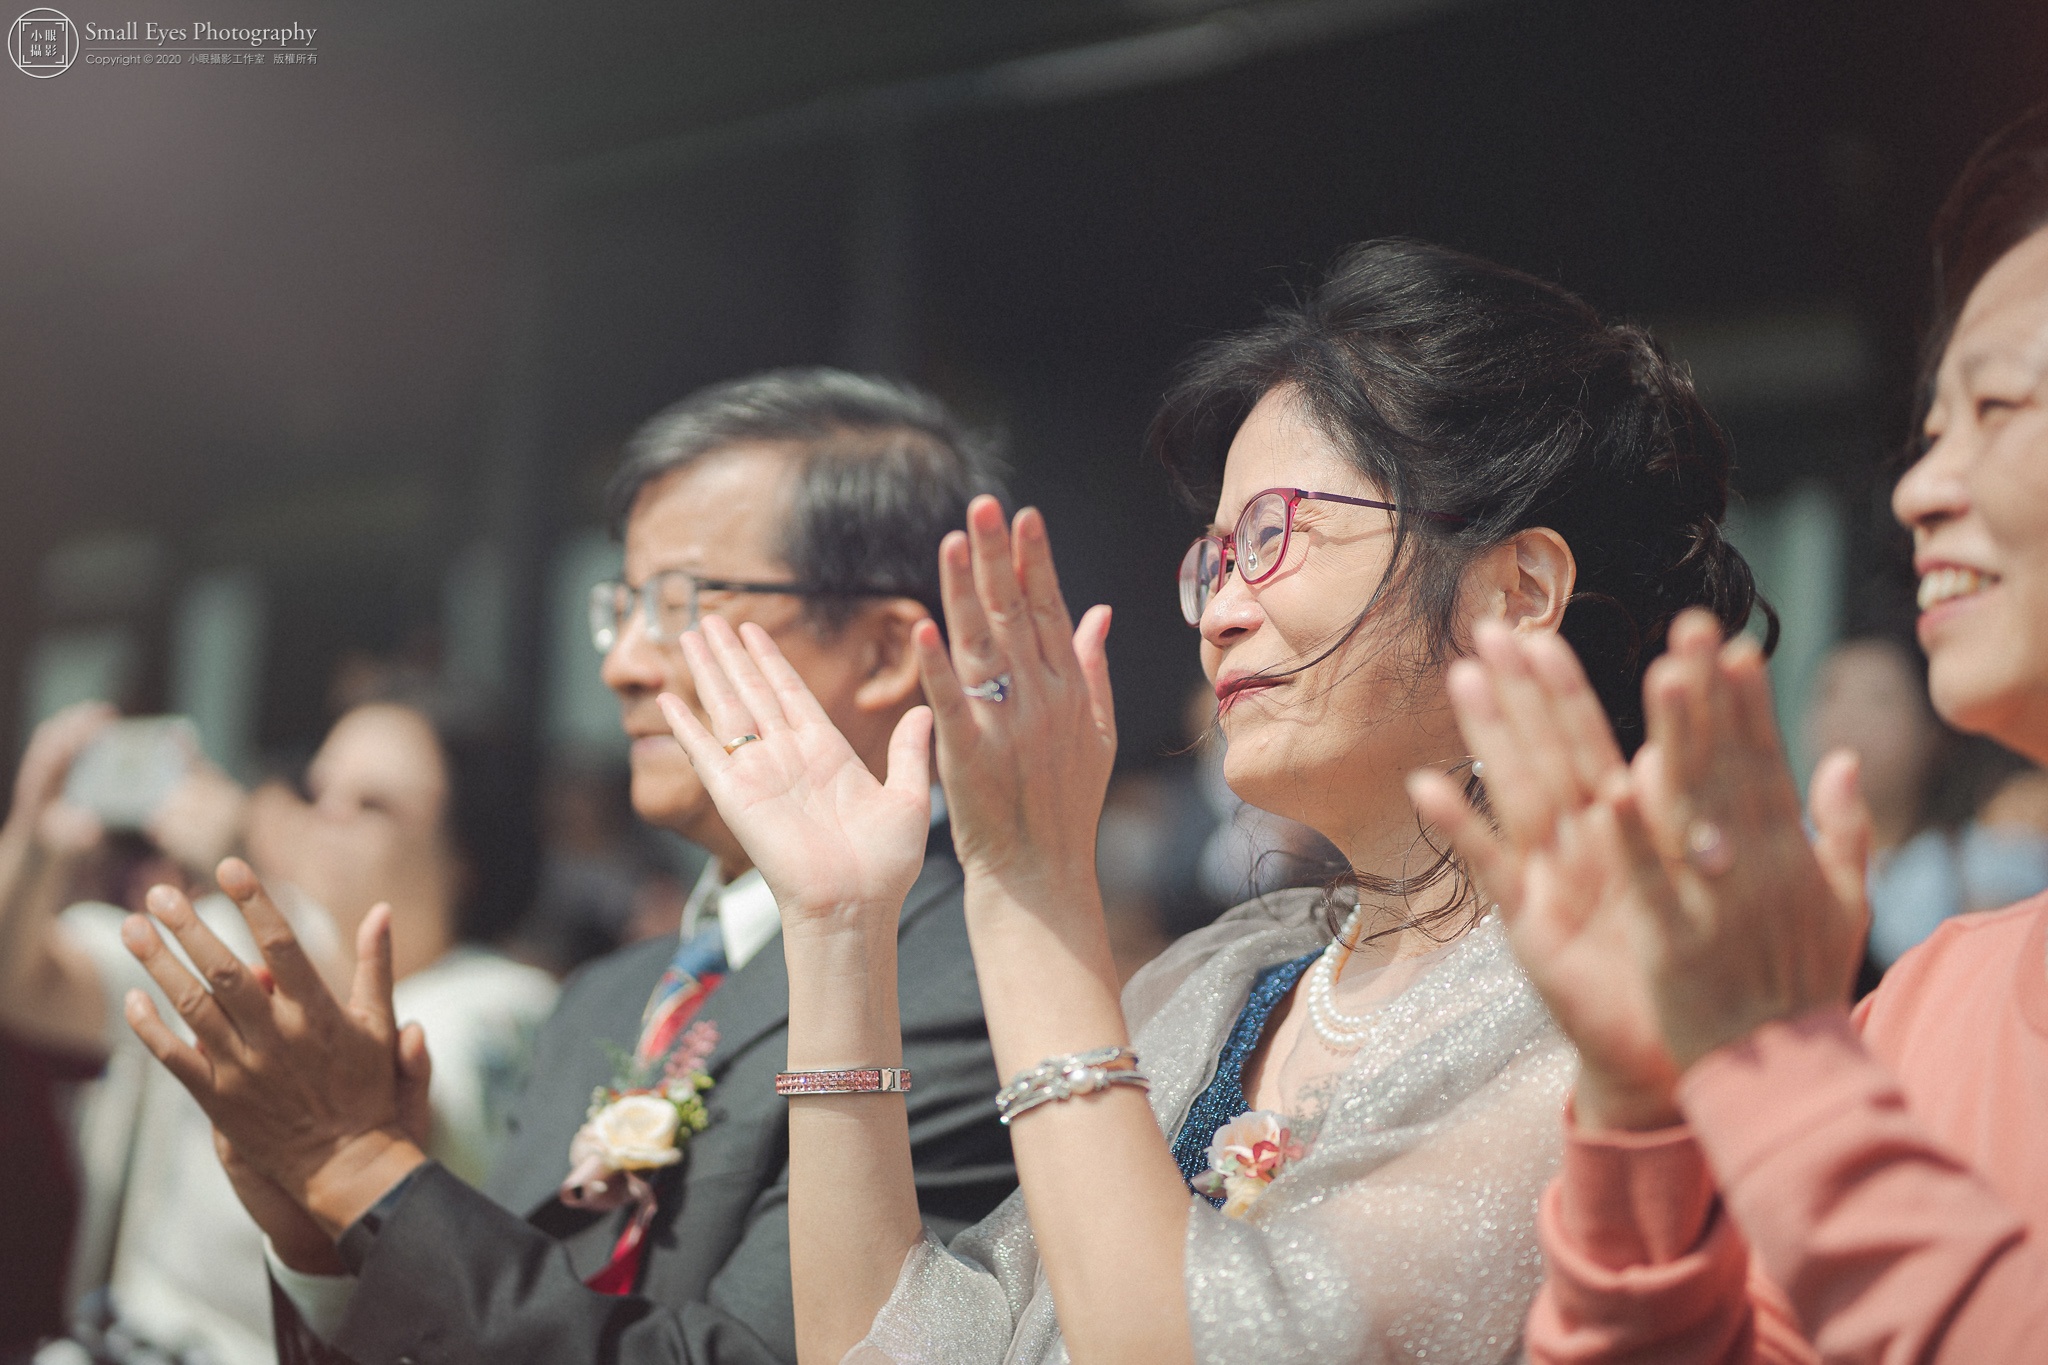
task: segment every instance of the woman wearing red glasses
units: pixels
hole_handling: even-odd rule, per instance
[[[1182,563],[1181,601],[1217,690],[1230,785],[1251,804],[1311,825],[1346,854],[1351,871],[1334,890],[1271,894],[1175,944],[1117,995],[1094,873],[1096,826],[1115,746],[1105,653],[1107,609],[1067,618],[1040,516],[979,501],[942,551],[949,642],[925,624],[918,640],[952,826],[967,878],[966,912],[1023,1190],[945,1249],[921,1234],[911,1169],[898,1078],[894,922],[925,837],[926,712],[903,723],[885,783],[863,771],[763,635],[710,621],[684,645],[715,735],[676,705],[669,716],[722,812],[779,895],[790,980],[791,1222],[799,1340],[805,1361],[1130,1362],[1495,1361],[1518,1356],[1521,1318],[1540,1281],[1534,1205],[1559,1156],[1558,1112],[1576,1063],[1458,864],[1415,818],[1402,779],[1420,765],[1472,781],[1443,677],[1481,623],[1565,636],[1589,663],[1616,730],[1639,736],[1641,672],[1677,610],[1703,604],[1734,629],[1756,604],[1747,565],[1720,537],[1730,453],[1685,380],[1640,331],[1607,327],[1568,293],[1446,249],[1388,241],[1353,248],[1308,300],[1201,350],[1166,399],[1149,441],[1187,488],[1208,488],[1215,522]]]

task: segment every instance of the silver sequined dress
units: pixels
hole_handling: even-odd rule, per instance
[[[1355,1054],[1331,1054],[1307,1028],[1280,1074],[1291,1125],[1309,1144],[1242,1219],[1229,1218],[1192,1193],[1186,1249],[1187,1293],[1196,1360],[1203,1365],[1338,1365],[1342,1362],[1502,1362],[1519,1356],[1521,1324],[1543,1274],[1533,1228],[1537,1199],[1561,1155],[1560,1105],[1577,1063],[1514,960],[1497,921],[1491,918],[1405,973],[1344,972],[1336,1002],[1345,1013],[1373,1012],[1372,1039]],[[1068,1360],[1019,1192],[946,1248],[928,1240],[908,1256],[894,1293],[845,1365],[1054,1365]],[[1243,905],[1175,944],[1133,978],[1122,997],[1161,1127],[1171,1137],[1194,1098],[1211,1082],[1224,1041],[1260,969],[1310,952],[1329,939],[1318,892],[1288,892]]]

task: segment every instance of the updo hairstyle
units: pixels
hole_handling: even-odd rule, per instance
[[[1680,610],[1704,605],[1732,632],[1763,611],[1767,650],[1777,642],[1777,617],[1758,595],[1748,563],[1722,536],[1732,449],[1684,373],[1640,328],[1604,325],[1587,304],[1557,286],[1453,250],[1406,240],[1378,240],[1351,247],[1307,298],[1269,309],[1262,324],[1203,345],[1180,371],[1150,426],[1146,442],[1194,504],[1210,506],[1231,440],[1255,403],[1277,388],[1298,394],[1303,413],[1399,508],[1390,568],[1362,601],[1342,645],[1374,612],[1396,606],[1413,620],[1412,661],[1431,673],[1470,644],[1454,637],[1460,584],[1475,559],[1524,529],[1548,526],[1565,538],[1577,562],[1577,581],[1560,629],[1584,665],[1626,753],[1643,739],[1642,676]]]

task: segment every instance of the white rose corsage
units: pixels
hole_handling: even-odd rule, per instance
[[[1299,1159],[1306,1149],[1293,1138],[1283,1115],[1274,1111],[1258,1110],[1246,1113],[1219,1129],[1207,1150],[1211,1168],[1190,1182],[1202,1194],[1226,1196],[1222,1211],[1229,1217],[1243,1218],[1288,1162]]]
[[[701,1097],[714,1083],[704,1066],[719,1038],[715,1023],[700,1020],[684,1031],[656,1077],[646,1076],[647,1067],[620,1053],[614,1084],[595,1089],[585,1122],[572,1140],[569,1156],[571,1170],[560,1189],[560,1199],[573,1207],[607,1211],[634,1200],[651,1209],[651,1191],[638,1173],[680,1162],[686,1142],[708,1124],[708,1113]]]

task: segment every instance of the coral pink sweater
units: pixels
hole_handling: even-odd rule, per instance
[[[1528,1319],[1528,1356],[1539,1365],[1649,1361],[1705,1365],[1837,1361],[1979,1365],[2048,1361],[2048,894],[2000,911],[1954,918],[1901,960],[1852,1016],[1833,1009],[1774,1024],[1699,1061],[1682,1079],[1678,1100],[1690,1126],[1645,1134],[1583,1133],[1569,1123],[1564,1167],[1543,1198],[1538,1221],[1550,1273]]]

